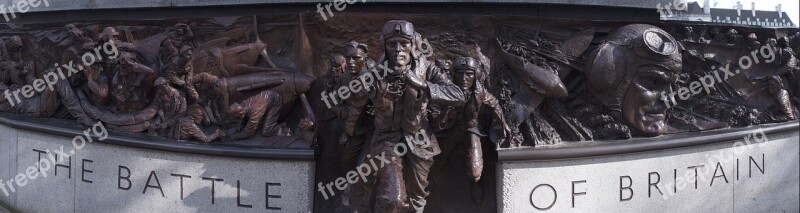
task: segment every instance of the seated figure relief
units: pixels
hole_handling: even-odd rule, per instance
[[[195,36],[209,37],[208,30],[197,34],[190,24],[178,23],[159,32],[154,27],[108,26],[78,23],[69,23],[59,30],[51,30],[34,35],[5,37],[0,48],[0,75],[0,89],[10,94],[51,73],[62,75],[51,88],[36,92],[30,97],[20,97],[20,100],[9,99],[0,104],[2,112],[45,118],[76,119],[79,124],[90,125],[100,120],[115,131],[155,135],[180,141],[221,142],[256,139],[265,142],[248,142],[253,145],[270,146],[269,137],[296,137],[300,143],[286,144],[282,146],[308,148],[314,139],[314,116],[303,95],[314,80],[299,72],[277,68],[266,53],[266,45],[256,36],[232,37],[220,37],[204,42]],[[33,45],[38,41],[43,42],[39,48],[52,48],[55,52],[36,58],[33,53],[45,53]],[[288,121],[289,114],[300,116],[298,120]],[[93,58],[91,63],[85,63],[88,57]],[[254,129],[265,129],[257,134]],[[258,34],[251,31],[241,31],[245,33]],[[299,105],[299,110],[284,110],[295,108]],[[24,51],[27,47],[36,51]]]

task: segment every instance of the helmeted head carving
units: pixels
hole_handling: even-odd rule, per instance
[[[354,41],[350,41],[345,47],[346,58],[348,71],[353,74],[359,74],[364,68],[366,64],[368,55],[368,49],[367,45]]]
[[[103,29],[103,30],[100,34],[100,36],[101,40],[106,42],[110,41],[114,41],[118,40],[119,33],[115,28],[111,27],[107,27]]]
[[[181,47],[180,51],[180,55],[183,60],[187,61],[191,61],[193,57],[193,49],[191,46],[185,45]]]
[[[160,77],[158,78],[154,81],[154,82],[153,86],[156,87],[163,86],[161,85],[165,85],[169,82],[165,79],[166,78]]]
[[[589,55],[587,63],[586,76],[590,90],[599,101],[610,109],[617,112],[634,129],[645,135],[656,135],[663,134],[666,130],[666,107],[661,100],[662,93],[668,92],[670,85],[676,81],[682,68],[682,60],[680,50],[680,46],[673,37],[663,30],[655,26],[643,24],[632,24],[620,28],[610,33],[607,40]]]
[[[404,20],[392,20],[385,24],[382,30],[382,40],[384,41],[385,59],[388,60],[391,65],[396,66],[405,66],[411,64],[418,56],[415,50],[417,47],[420,35],[415,31],[412,23]]]
[[[83,37],[84,35],[83,31],[80,29],[74,24],[67,24],[66,26],[65,24],[65,29],[70,37],[74,39],[76,38]]]
[[[729,42],[734,42],[738,33],[739,32],[732,28],[726,32],[726,36],[728,40],[729,38]]]
[[[194,36],[192,31],[189,25],[181,23],[179,23],[174,26],[176,31],[176,35],[182,38],[192,37]]]
[[[19,51],[23,45],[23,42],[20,36],[14,35],[9,38],[7,47],[13,52]]]
[[[767,43],[770,47],[774,48],[778,48],[779,47],[778,44],[777,39],[773,38],[769,38],[768,40],[767,38]]]
[[[329,63],[330,63],[331,68],[330,72],[332,77],[338,77],[342,74],[346,67],[347,63],[346,64],[346,59],[343,55],[339,54],[334,54],[330,59]]]
[[[241,105],[239,103],[235,103],[230,106],[229,107],[229,112],[233,117],[237,119],[241,119],[245,118],[246,112],[245,108]]]
[[[438,67],[442,70],[449,73],[452,67],[452,63],[450,60],[442,59],[439,59],[435,60],[435,65]]]
[[[196,104],[189,106],[187,110],[188,115],[190,116],[195,123],[196,124],[202,124],[205,116],[204,117],[203,108],[199,105]]]
[[[480,63],[472,57],[458,57],[454,63],[453,82],[463,90],[461,91],[469,91],[476,83],[477,76],[480,74]]]

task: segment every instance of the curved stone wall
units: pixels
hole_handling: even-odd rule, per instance
[[[787,124],[748,128],[725,132],[711,132],[704,136],[655,140],[651,141],[665,146],[650,146],[648,151],[626,152],[604,155],[597,153],[589,154],[590,150],[606,150],[602,147],[615,147],[607,150],[624,150],[624,147],[635,148],[642,142],[646,147],[648,141],[632,142],[598,142],[597,146],[581,150],[585,156],[566,150],[517,150],[513,152],[528,152],[528,159],[513,157],[519,155],[501,151],[498,169],[498,212],[575,211],[586,212],[610,210],[623,212],[632,211],[668,211],[730,212],[793,211],[799,208],[797,201],[800,191],[800,133],[797,122]],[[682,143],[687,146],[670,146]]]
[[[308,159],[289,159],[277,157],[272,159],[266,154],[236,157],[230,155],[196,154],[174,151],[162,151],[155,149],[110,144],[104,141],[88,143],[69,157],[59,160],[58,151],[63,146],[63,153],[70,153],[73,146],[71,137],[31,131],[0,124],[0,175],[10,196],[4,196],[4,190],[0,190],[0,201],[22,212],[105,212],[111,210],[122,212],[264,212],[270,210],[279,210],[283,212],[310,212],[313,204],[314,171],[315,163]],[[13,182],[16,177],[26,176],[27,168],[36,168],[37,159],[58,163],[47,168],[48,163],[41,163],[41,170],[34,173],[35,179],[25,178],[23,186]],[[6,181],[12,181],[14,190]],[[241,148],[243,153],[249,152],[246,148]],[[56,161],[49,161],[51,155]]]
[[[662,22],[657,18],[656,1],[572,1],[562,4],[550,0],[459,3],[455,1],[405,1],[381,0],[339,9],[336,2],[276,1],[61,1],[51,1],[2,26],[1,50],[12,53],[0,61],[0,110],[15,114],[0,113],[0,201],[22,212],[215,212],[346,212],[358,207],[381,213],[412,207],[433,212],[626,211],[700,210],[711,211],[797,211],[799,175],[800,63],[794,51],[800,49],[798,29],[773,29],[739,25]],[[29,99],[12,101],[25,93],[60,72],[63,80]],[[101,58],[101,49],[108,57],[72,70],[71,63],[89,56]],[[80,75],[64,78],[62,67]]]

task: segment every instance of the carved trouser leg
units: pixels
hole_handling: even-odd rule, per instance
[[[380,212],[395,213],[408,212],[409,208],[407,200],[407,185],[403,175],[404,171],[404,161],[402,156],[399,156],[394,152],[393,147],[394,143],[386,142],[379,142],[376,146],[371,155],[373,158],[377,156],[385,156],[385,159],[390,161],[388,165],[383,165],[383,168],[380,168],[377,173],[377,182],[374,212]]]
[[[91,126],[95,123],[92,118],[87,115],[81,105],[80,100],[73,90],[68,81],[62,80],[57,82],[56,87],[56,91],[61,98],[61,102],[68,110],[71,115],[77,119],[79,123],[87,126]]]
[[[794,97],[795,106],[796,106],[800,107],[800,66],[797,66],[793,74],[795,80],[793,84],[794,86],[794,90],[792,90]]]
[[[199,99],[200,95],[199,94],[195,88],[194,85],[187,83],[188,84],[184,85],[184,91],[186,94],[188,103],[191,105],[192,104],[198,103],[200,101]]]
[[[526,140],[532,142],[531,146],[538,146],[546,144],[546,140],[538,135],[537,136],[536,131],[534,128],[533,119],[539,119],[539,117],[535,115],[531,115],[533,116],[526,117],[522,124],[517,128],[522,135],[525,140],[517,140],[511,139],[511,147],[519,147],[523,145],[522,142]],[[535,121],[539,122],[540,120]]]
[[[351,167],[356,165],[356,161],[360,154],[363,146],[364,146],[366,138],[365,135],[357,135],[348,137],[348,141],[344,148],[340,159],[342,164],[346,165],[347,167]]]
[[[370,175],[366,176],[366,181],[357,181],[357,182],[344,190],[343,195],[343,203],[358,212],[371,212],[371,200],[374,189],[376,181],[376,175],[377,171],[370,170]],[[366,153],[372,150],[370,145],[364,142],[363,141],[361,146],[359,146],[359,150],[354,160],[355,162],[351,164],[343,164],[344,170],[350,170],[354,168],[358,169],[362,166],[372,167],[369,161],[371,159],[366,159],[368,154],[372,156],[373,153]],[[380,161],[370,158],[374,161],[378,161],[375,166],[380,166]],[[361,152],[361,150],[366,150],[368,151]],[[343,157],[339,159],[345,158]]]
[[[223,117],[229,115],[228,109],[229,103],[229,96],[227,86],[227,80],[207,73],[199,73],[194,75],[190,81],[192,85],[203,85],[207,86],[211,88],[214,94],[212,97],[217,96],[211,99],[211,103],[208,103],[211,109],[212,109],[208,116],[213,117],[212,121],[221,121]],[[196,88],[194,86],[195,93],[197,93]]]
[[[39,117],[44,118],[51,117],[56,111],[60,105],[58,98],[58,94],[54,91],[52,91],[47,89],[38,94],[28,100],[30,104],[28,105],[28,109],[25,109],[26,113],[25,114],[32,117]]]
[[[277,134],[277,126],[278,120],[280,116],[280,112],[282,104],[282,100],[280,95],[277,93],[271,92],[267,94],[267,107],[266,105],[267,112],[264,118],[263,123],[264,125],[262,131],[262,136],[269,137]]]
[[[790,98],[788,91],[781,89],[780,91],[775,94],[776,99],[779,104],[781,112],[782,112],[785,117],[786,120],[792,120],[796,118],[796,117],[793,112],[793,108],[791,103]]]
[[[280,115],[280,110],[282,102],[281,98],[279,94],[271,91],[265,91],[257,95],[249,98],[243,102],[242,106],[245,107],[248,112],[247,117],[246,115],[247,121],[245,127],[235,134],[231,135],[231,139],[236,140],[255,136],[261,123],[263,123],[262,136],[269,137],[275,135],[278,129],[277,122]]]
[[[468,133],[469,136],[470,146],[469,150],[467,154],[469,167],[468,166],[470,176],[474,182],[478,182],[480,180],[483,169],[483,155],[480,138],[479,136],[473,133]]]
[[[259,124],[263,119],[266,108],[261,110],[257,110],[249,111],[246,117],[247,118],[245,127],[238,132],[232,135],[230,139],[238,140],[255,136]],[[244,106],[248,107],[247,105]]]
[[[428,178],[430,171],[430,169],[434,162],[432,158],[427,160],[418,157],[412,153],[408,153],[404,158],[405,167],[404,168],[404,175],[406,182],[406,186],[409,202],[414,212],[422,213],[426,204],[426,198],[429,193],[426,189],[429,183]]]
[[[214,91],[218,94],[219,98],[217,100],[217,104],[218,110],[215,111],[217,117],[221,118],[228,115],[229,97],[227,93],[228,88],[227,87],[227,82],[225,79],[221,79],[217,81],[216,80],[214,86],[215,84]]]
[[[367,213],[372,212],[372,200],[376,185],[376,179],[374,175],[367,176],[367,182],[358,181],[347,189],[349,189],[342,193],[345,193],[342,198],[347,200],[350,207],[358,212],[363,212]]]

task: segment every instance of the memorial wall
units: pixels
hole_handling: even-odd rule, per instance
[[[776,28],[716,23],[658,21],[657,2],[619,3],[535,1],[531,2],[396,2],[392,1],[276,2],[237,1],[224,3],[190,2],[39,1],[14,2],[16,11],[6,6],[0,30],[0,204],[15,212],[453,212],[665,212],[794,212],[800,210],[800,60],[800,29]]]

